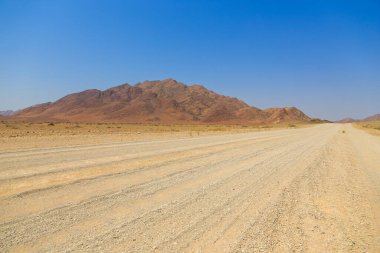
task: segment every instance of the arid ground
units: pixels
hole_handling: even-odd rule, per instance
[[[125,128],[121,125],[40,124],[19,124],[2,122],[0,141],[0,252],[380,252],[380,137],[348,124],[328,124],[263,131],[246,127],[198,126],[133,127]]]

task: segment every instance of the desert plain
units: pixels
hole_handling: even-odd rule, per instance
[[[41,123],[28,123],[1,121],[0,126],[0,252],[380,252],[380,140],[377,125],[337,124],[287,125],[258,127],[223,125],[177,125]]]

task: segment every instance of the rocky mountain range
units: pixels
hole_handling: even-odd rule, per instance
[[[279,108],[272,108],[263,110],[249,105],[239,99],[218,94],[200,85],[187,85],[172,79],[167,79],[156,81],[146,81],[133,85],[125,84],[102,91],[95,89],[87,90],[77,93],[70,94],[56,101],[32,106],[19,111],[13,115],[14,118],[32,120],[43,120],[81,122],[116,122],[139,123],[204,123],[251,124],[291,122],[308,122],[312,119],[295,107]]]
[[[338,123],[347,123],[358,122],[369,121],[373,121],[380,120],[380,114],[377,114],[361,119],[346,118],[336,121]]]
[[[376,114],[371,116],[370,116],[363,119],[362,121],[371,121],[380,120],[380,114]]]
[[[5,111],[0,111],[0,116],[10,116],[14,114],[16,112],[12,110],[3,110]]]

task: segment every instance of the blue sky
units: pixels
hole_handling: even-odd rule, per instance
[[[38,103],[55,100],[66,94],[92,88],[105,89],[125,82],[132,84],[140,81],[172,78],[188,84],[199,83],[221,94],[237,97],[254,106],[261,108],[273,107],[296,106],[311,116],[334,120],[348,116],[359,118],[380,112],[380,1],[321,0],[279,1],[264,0],[260,1],[153,0],[149,1],[139,0],[131,1],[103,0],[0,0],[0,109],[19,109]]]

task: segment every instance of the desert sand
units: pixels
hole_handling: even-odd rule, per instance
[[[90,132],[94,129],[81,128],[69,139],[70,129],[65,126],[60,131],[52,130],[25,134],[16,126],[3,131],[0,144],[0,252],[380,252],[380,138],[347,124],[324,124],[310,127],[267,131],[201,131],[141,133],[136,131],[130,134],[114,129],[108,134]]]

